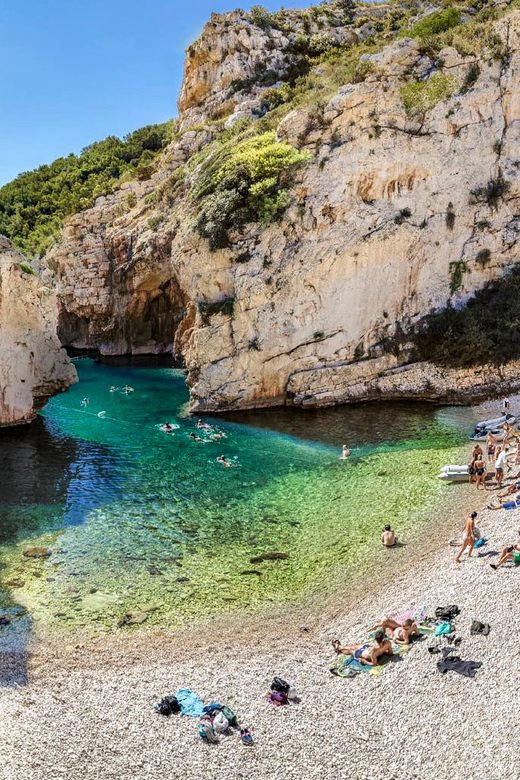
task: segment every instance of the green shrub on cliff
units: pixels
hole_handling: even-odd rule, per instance
[[[171,122],[158,125],[151,125],[140,129],[120,139],[114,136],[86,147],[78,156],[73,154],[56,160],[49,165],[44,165],[33,171],[20,174],[16,179],[0,188],[0,234],[6,235],[14,245],[29,256],[46,251],[55,240],[61,228],[64,218],[90,206],[96,197],[114,191],[122,181],[138,178],[148,178],[154,170],[155,157],[167,144],[171,137]]]
[[[516,265],[500,280],[489,283],[469,300],[466,306],[457,309],[450,307],[423,319],[416,328],[411,337],[415,345],[415,359],[429,360],[442,365],[457,367],[464,367],[488,362],[498,364],[520,357],[520,266]]]
[[[229,230],[241,230],[248,222],[261,221],[267,223],[279,218],[289,203],[288,191],[291,181],[291,174],[297,166],[311,158],[309,153],[277,141],[272,131],[238,141],[229,141],[203,161],[191,193],[191,199],[200,202],[195,228],[202,237],[208,239],[212,250],[227,246],[229,241]]]
[[[409,82],[400,88],[400,95],[404,105],[406,113],[410,116],[422,114],[431,109],[438,103],[451,97],[458,88],[458,82],[454,77],[441,74],[434,74],[431,78],[426,81]]]

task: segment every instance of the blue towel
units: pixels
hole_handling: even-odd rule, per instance
[[[176,696],[181,709],[181,714],[193,717],[201,717],[204,713],[204,707],[202,699],[199,696],[189,689],[180,689],[176,692]]]

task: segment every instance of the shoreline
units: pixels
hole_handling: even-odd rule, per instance
[[[340,587],[322,606],[275,609],[266,617],[226,618],[170,634],[159,632],[102,636],[88,641],[78,636],[67,644],[50,642],[32,650],[28,662],[29,684],[4,688],[0,704],[0,749],[6,760],[0,770],[1,780],[45,780],[50,768],[75,780],[148,778],[169,772],[175,778],[213,777],[225,772],[228,778],[311,778],[375,780],[383,774],[391,780],[408,776],[439,778],[513,777],[511,743],[518,731],[515,709],[520,697],[511,681],[511,665],[518,656],[516,638],[518,623],[513,606],[520,595],[519,575],[509,563],[496,573],[490,570],[488,554],[515,540],[520,510],[493,512],[484,508],[492,491],[472,491],[454,485],[446,494],[447,503],[454,493],[456,509],[430,530],[423,543],[394,558],[386,570],[342,594]],[[389,665],[380,676],[361,674],[352,680],[336,678],[328,672],[334,658],[330,640],[361,641],[370,626],[384,615],[416,606],[433,608],[450,603],[461,606],[456,633],[464,638],[459,651],[463,658],[484,662],[474,681],[451,673],[441,676],[426,648],[430,641],[420,642],[398,663]],[[235,737],[222,737],[215,747],[204,746],[197,737],[197,720],[176,716],[164,719],[153,712],[153,702],[185,685],[209,701],[227,702],[253,732],[255,747],[245,749]],[[447,536],[462,530],[464,515],[473,506],[479,513],[479,525],[488,542],[483,555],[455,564],[456,549],[446,546]],[[265,701],[271,678],[277,673],[296,686],[302,703],[276,710]],[[491,623],[491,637],[470,636],[469,627],[473,618]]]

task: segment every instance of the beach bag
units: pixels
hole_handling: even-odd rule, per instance
[[[176,713],[180,711],[180,706],[178,702],[177,697],[173,695],[168,695],[170,696],[163,697],[160,702],[157,703],[154,708],[158,713],[163,715],[168,716],[173,713]]]
[[[228,730],[229,726],[229,721],[225,716],[222,711],[218,711],[213,720],[213,727],[216,732],[222,734]]]
[[[238,722],[235,713],[227,706],[225,705],[221,707],[221,711],[225,718],[227,719],[229,726],[234,727],[238,727]]]
[[[274,677],[273,681],[271,685],[271,690],[276,691],[282,692],[286,694],[289,690],[290,686],[286,681],[279,677]]]
[[[459,614],[460,610],[457,605],[450,605],[446,607],[440,607],[436,608],[435,613],[435,617],[442,620],[451,620]]]

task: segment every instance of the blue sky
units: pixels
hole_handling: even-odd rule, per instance
[[[176,102],[181,82],[184,50],[197,36],[212,11],[222,12],[237,7],[235,0],[85,0],[4,0],[0,5],[0,28],[2,32],[2,50],[0,60],[0,186],[20,173],[72,152],[78,153],[83,147],[108,135],[122,135],[144,125],[164,121],[176,115]],[[283,3],[287,8],[308,6],[307,0],[264,0],[262,5],[276,11]],[[240,6],[247,10],[254,2]]]

